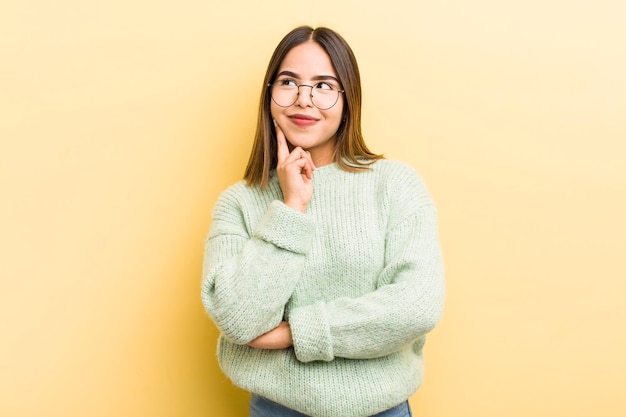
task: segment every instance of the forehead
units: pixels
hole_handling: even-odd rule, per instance
[[[336,76],[336,74],[329,56],[320,45],[312,41],[307,41],[291,49],[286,55],[279,67],[279,72],[284,71],[289,71],[299,75],[301,78],[310,78],[315,76],[326,75]]]

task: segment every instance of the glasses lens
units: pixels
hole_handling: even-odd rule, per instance
[[[288,107],[294,104],[297,99],[298,95],[298,87],[295,83],[282,81],[280,80],[272,84],[271,91],[272,98],[276,104],[282,107]]]
[[[312,89],[312,101],[315,106],[321,110],[325,110],[330,108],[334,106],[337,101],[338,97],[338,90],[324,83],[320,83]]]

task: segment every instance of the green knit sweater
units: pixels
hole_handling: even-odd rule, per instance
[[[406,165],[388,160],[374,162],[369,171],[353,173],[342,170],[335,164],[323,166],[313,173],[314,193],[305,215],[282,203],[282,193],[275,173],[267,188],[249,187],[242,181],[228,188],[217,201],[205,249],[202,296],[205,308],[221,332],[218,344],[218,358],[223,372],[238,386],[308,415],[319,417],[357,417],[371,415],[396,405],[407,399],[420,385],[423,375],[422,351],[426,335],[441,318],[444,296],[443,268],[438,238],[435,208],[418,174]],[[247,343],[277,326],[284,319],[290,323],[294,344],[291,349],[266,350],[247,347]]]

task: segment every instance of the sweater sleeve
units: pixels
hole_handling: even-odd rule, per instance
[[[375,291],[356,298],[341,297],[327,302],[321,301],[291,310],[289,320],[292,331],[296,356],[302,362],[320,360],[329,361],[337,357],[356,359],[366,359],[384,356],[401,349],[408,344],[415,341],[434,328],[442,315],[445,287],[443,276],[443,266],[438,236],[436,210],[431,204],[416,208],[403,202],[399,206],[400,219],[391,224],[386,234],[385,251],[385,265],[378,279],[379,286]]]
[[[302,268],[305,256],[310,247],[313,233],[313,222],[308,216],[290,208],[277,200],[272,202],[254,230],[249,232],[246,227],[242,208],[238,201],[229,194],[219,199],[214,210],[213,220],[205,245],[203,268],[202,299],[205,308],[225,338],[237,344],[245,344],[277,326],[283,318],[284,308],[296,285]]]

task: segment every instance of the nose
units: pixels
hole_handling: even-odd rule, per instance
[[[296,103],[297,104],[302,107],[313,107],[312,99],[313,97],[313,86],[303,84],[298,86],[298,93]],[[302,88],[303,87],[308,87],[311,89],[308,95],[304,93],[302,95],[301,92],[300,88]]]

